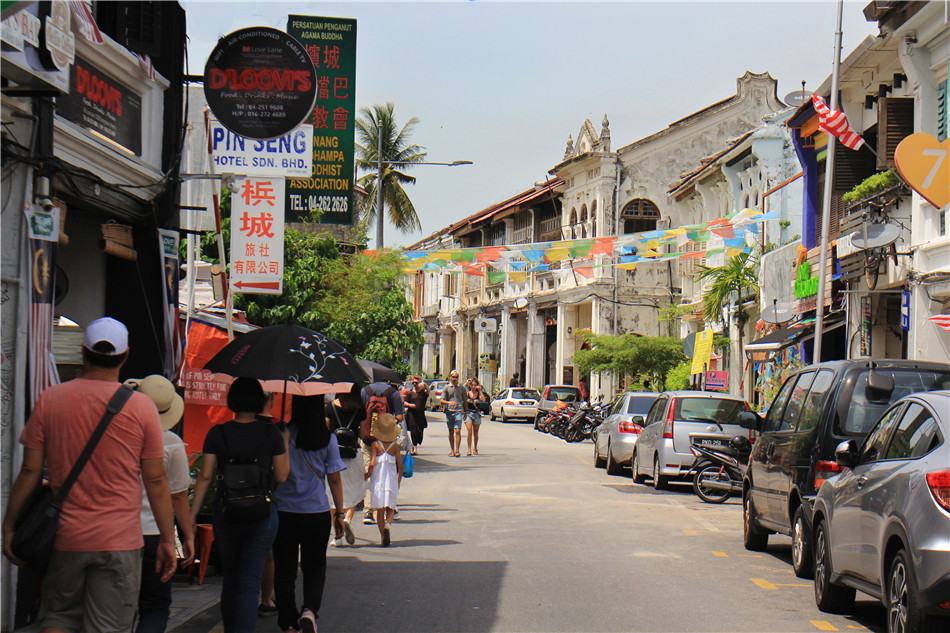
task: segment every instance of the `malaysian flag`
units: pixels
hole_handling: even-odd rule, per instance
[[[928,320],[933,322],[940,327],[950,332],[950,314],[939,314],[928,318]]]
[[[813,104],[819,116],[819,129],[838,138],[848,149],[857,150],[865,143],[863,139],[850,125],[847,120],[846,115],[842,112],[830,110],[820,95],[815,92],[812,96]]]
[[[78,24],[78,28],[80,32],[86,40],[98,44],[104,43],[103,37],[86,3],[80,0],[69,0],[69,5],[73,16]]]
[[[28,213],[30,265],[30,317],[28,343],[28,354],[30,397],[31,406],[45,389],[59,382],[58,372],[52,350],[54,287],[58,238],[60,208],[55,208],[49,213],[42,211],[40,207],[34,207]]]

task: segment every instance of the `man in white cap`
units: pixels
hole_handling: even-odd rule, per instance
[[[143,482],[161,536],[156,555],[156,567],[167,581],[177,566],[171,498],[163,461],[164,452],[161,427],[155,403],[144,394],[133,392],[121,410],[114,416],[82,472],[63,503],[53,553],[41,587],[40,622],[44,633],[59,631],[129,631],[133,624],[141,572],[143,540],[140,521],[141,489]],[[128,355],[128,331],[122,323],[110,318],[100,318],[87,325],[83,340],[84,373],[82,377],[51,387],[39,395],[19,441],[25,446],[21,469],[12,487],[2,526],[4,554],[15,564],[22,564],[10,550],[15,522],[30,494],[41,480],[45,460],[50,484],[55,495],[104,414],[108,403],[119,387],[119,372]]]

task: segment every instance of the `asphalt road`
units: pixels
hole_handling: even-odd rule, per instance
[[[860,594],[852,617],[826,615],[815,608],[811,582],[797,579],[790,569],[790,539],[773,535],[768,553],[745,552],[741,540],[741,505],[736,498],[722,505],[703,504],[686,485],[663,493],[592,467],[592,444],[569,444],[522,424],[483,423],[479,456],[450,458],[443,417],[434,413],[416,461],[416,477],[404,481],[400,494],[400,515],[393,527],[393,545],[382,549],[376,526],[356,525],[356,546],[330,549],[326,588],[319,623],[319,631],[496,632],[662,631],[667,632],[794,632],[884,630],[884,611],[878,604]],[[276,631],[275,618],[259,618],[256,631]],[[216,627],[205,624],[187,629],[204,633]]]

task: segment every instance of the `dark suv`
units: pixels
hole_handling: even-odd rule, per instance
[[[947,389],[950,385],[950,364],[887,359],[879,360],[828,361],[803,368],[784,381],[764,419],[751,411],[740,415],[740,425],[760,432],[752,452],[743,485],[743,537],[746,550],[765,551],[769,534],[776,532],[792,536],[792,565],[797,576],[808,579],[814,574],[810,540],[812,503],[822,482],[842,470],[835,460],[835,449],[842,441],[853,439],[860,443],[890,404],[911,393]]]

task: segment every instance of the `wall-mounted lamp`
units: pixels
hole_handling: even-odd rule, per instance
[[[878,100],[878,96],[874,95],[866,95],[864,103],[864,109],[868,110],[872,109],[874,105]]]

